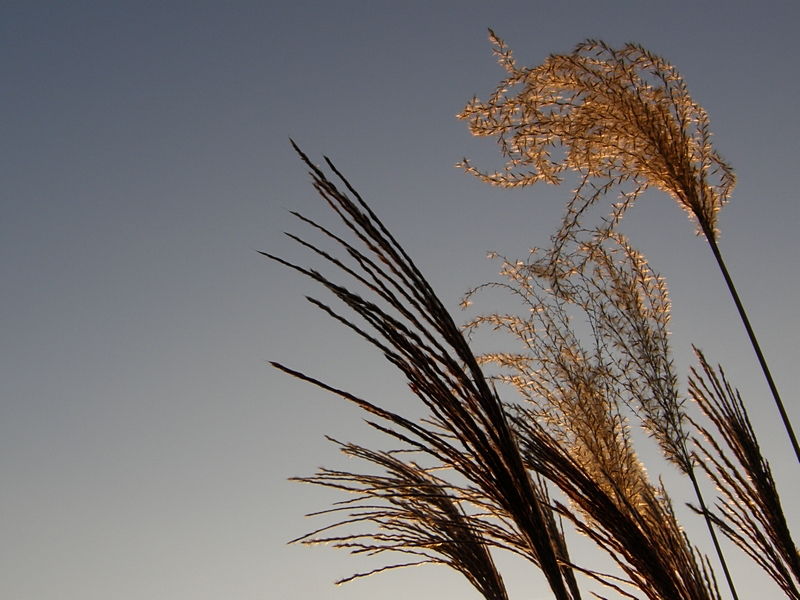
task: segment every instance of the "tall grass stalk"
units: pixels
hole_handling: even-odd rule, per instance
[[[564,171],[577,171],[581,181],[569,205],[561,232],[554,238],[553,261],[557,261],[571,230],[578,229],[585,210],[612,191],[621,195],[603,229],[611,231],[644,190],[652,186],[667,193],[698,222],[698,228],[710,245],[754,349],[799,464],[800,445],[753,330],[718,247],[717,215],[735,185],[733,170],[713,149],[707,113],[690,97],[687,86],[675,67],[638,45],[628,44],[617,50],[600,41],[589,40],[577,46],[571,54],[549,56],[541,66],[519,69],[505,44],[489,30],[500,64],[510,73],[485,104],[475,97],[458,117],[468,121],[473,135],[496,137],[507,162],[504,172],[479,172],[465,158],[461,166],[490,184],[516,188],[540,182],[561,183]],[[510,91],[520,85],[518,94]]]

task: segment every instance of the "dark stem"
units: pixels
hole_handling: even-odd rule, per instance
[[[742,320],[777,406],[798,461],[800,464],[800,445],[795,434],[782,401],[756,337],[730,275],[723,260],[712,230],[705,225],[701,224],[705,236],[710,245]]]
[[[695,475],[693,468],[689,468],[688,474],[693,486],[716,551],[731,593],[734,600],[739,600],[734,584],[721,548],[713,525],[711,520]]]

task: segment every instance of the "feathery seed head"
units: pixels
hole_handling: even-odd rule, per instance
[[[491,32],[499,62],[510,73],[485,104],[474,97],[458,117],[468,121],[473,136],[495,136],[508,162],[503,172],[486,173],[476,170],[466,159],[459,165],[491,184],[506,187],[526,186],[541,181],[560,184],[563,171],[575,170],[584,178],[605,181],[611,188],[631,181],[638,189],[617,208],[617,220],[642,189],[653,186],[668,193],[697,220],[703,233],[716,237],[716,214],[727,201],[735,183],[734,173],[711,146],[708,115],[690,96],[682,78],[672,65],[638,45],[628,44],[617,50],[600,41],[586,40],[567,55],[552,55],[536,68],[518,68],[505,44]],[[588,205],[599,197],[599,193],[582,200]],[[517,94],[510,91],[521,86]]]

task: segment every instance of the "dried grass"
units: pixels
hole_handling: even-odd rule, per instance
[[[357,322],[314,297],[308,300],[373,345],[401,372],[428,415],[419,422],[275,362],[274,367],[354,402],[370,415],[367,422],[398,446],[388,452],[333,440],[345,454],[369,466],[366,472],[323,469],[298,481],[346,491],[353,497],[317,514],[333,516],[334,522],[295,540],[306,544],[327,543],[365,555],[401,554],[405,558],[343,579],[342,583],[390,569],[423,564],[443,564],[460,572],[485,599],[506,600],[509,596],[491,553],[501,549],[525,558],[542,571],[556,599],[579,600],[578,573],[599,582],[621,597],[660,600],[720,600],[713,565],[696,550],[678,522],[664,485],[651,482],[634,449],[629,422],[637,422],[656,441],[665,458],[690,478],[734,599],[736,592],[712,523],[772,577],[787,597],[800,599],[800,557],[791,537],[772,476],[737,391],[698,354],[703,372],[692,370],[690,394],[716,431],[688,415],[670,354],[668,332],[670,305],[665,282],[617,229],[618,222],[643,190],[653,186],[667,192],[696,219],[712,248],[748,331],[800,461],[800,451],[769,372],[717,246],[717,215],[736,183],[732,171],[711,146],[706,112],[692,101],[681,77],[671,65],[635,44],[617,50],[590,40],[568,55],[550,56],[540,68],[519,69],[502,41],[492,35],[500,61],[510,74],[486,104],[474,99],[461,115],[475,135],[496,136],[509,163],[503,173],[479,173],[465,159],[463,166],[489,183],[513,188],[541,181],[559,183],[565,170],[578,171],[581,181],[551,248],[533,252],[527,261],[502,260],[505,281],[486,284],[469,293],[463,305],[488,288],[503,289],[519,300],[526,314],[482,314],[467,324],[468,335],[484,325],[513,334],[521,349],[475,356],[464,335],[417,267],[364,201],[326,158],[345,189],[340,189],[296,147],[318,191],[348,231],[342,236],[299,214],[294,215],[344,252],[342,258],[296,236],[290,236],[358,286],[360,294],[320,273],[266,253],[262,254],[318,282],[361,319]],[[567,521],[616,561],[624,577],[602,573],[571,559],[563,529]],[[581,221],[587,208],[612,191],[621,197],[601,226],[587,229]],[[714,511],[706,507],[695,472],[698,464],[720,491]],[[500,401],[494,382],[512,384],[527,402]],[[574,330],[575,316],[588,323],[588,336]]]
[[[765,571],[779,586],[788,598],[800,599],[800,554],[791,536],[773,476],[768,462],[762,455],[756,436],[739,393],[729,384],[721,367],[716,370],[711,367],[702,352],[695,349],[702,371],[692,369],[690,380],[690,395],[715,427],[719,436],[714,436],[709,428],[695,424],[705,441],[695,439],[701,465],[720,492],[713,519],[723,533]]]

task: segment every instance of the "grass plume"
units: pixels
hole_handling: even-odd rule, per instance
[[[571,238],[560,263],[559,287],[547,288],[553,264],[534,258],[528,263],[506,263],[507,284],[496,284],[522,297],[532,311],[530,320],[498,315],[477,318],[471,326],[486,324],[508,328],[527,344],[528,354],[475,356],[464,335],[413,262],[364,201],[330,163],[347,191],[343,191],[297,150],[311,172],[314,186],[349,230],[352,242],[300,214],[296,217],[345,251],[342,259],[295,235],[291,237],[358,284],[365,297],[319,273],[265,253],[268,257],[320,283],[368,325],[361,326],[318,299],[309,301],[369,342],[403,373],[411,390],[429,413],[417,422],[276,362],[274,367],[354,402],[370,415],[367,422],[399,446],[392,451],[376,451],[354,444],[336,442],[344,453],[372,466],[368,472],[324,469],[299,481],[347,491],[354,496],[319,514],[335,515],[335,522],[295,540],[305,543],[330,543],[358,554],[381,555],[398,552],[411,558],[342,579],[346,581],[394,568],[428,563],[443,564],[459,571],[486,599],[506,599],[508,595],[490,550],[506,550],[528,559],[544,573],[555,599],[578,600],[582,595],[575,575],[583,574],[625,597],[636,597],[624,588],[630,585],[651,600],[717,600],[721,597],[709,561],[698,553],[679,526],[664,488],[650,483],[632,445],[626,413],[635,414],[678,468],[691,468],[694,458],[687,453],[683,407],[678,396],[667,343],[669,304],[664,283],[623,237],[614,231]],[[560,522],[565,518],[615,560],[626,577],[604,574],[571,560]],[[498,362],[531,403],[503,403],[481,364]],[[593,344],[587,350],[570,326],[571,310],[577,305],[590,319]],[[551,485],[569,501],[550,498]]]
[[[486,353],[478,358],[501,368],[497,378],[516,387],[529,403],[513,412],[530,467],[555,483],[580,511],[580,516],[562,506],[562,513],[610,554],[648,597],[701,597],[717,593],[703,559],[699,561],[677,524],[666,492],[651,484],[633,449],[625,412],[635,417],[660,446],[665,457],[691,478],[700,504],[705,505],[694,472],[694,460],[687,445],[689,430],[668,345],[669,302],[665,283],[620,233],[606,232],[603,242],[599,232],[584,236],[573,235],[558,264],[558,283],[555,287],[549,254],[534,251],[527,262],[504,260],[502,272],[507,281],[482,285],[464,299],[467,305],[479,290],[502,288],[520,301],[525,318],[513,313],[481,315],[470,321],[469,330],[487,325],[512,334],[523,348],[519,353]],[[585,320],[589,325],[588,345],[574,329],[572,322]],[[709,527],[727,576],[727,567],[709,521]],[[679,572],[678,582],[669,578]],[[666,555],[673,563],[664,565]]]
[[[769,464],[762,455],[757,439],[739,392],[731,386],[721,368],[715,369],[710,366],[702,352],[694,348],[702,369],[692,369],[690,380],[690,395],[714,426],[718,434],[714,437],[709,428],[695,424],[706,441],[695,440],[702,466],[721,494],[718,500],[716,513],[712,517],[723,533],[767,573],[779,586],[788,598],[800,599],[800,555],[791,535]]]
[[[736,182],[732,167],[725,162],[712,145],[707,112],[690,97],[686,83],[673,65],[637,44],[627,44],[617,50],[600,41],[586,40],[568,54],[549,56],[541,65],[532,68],[518,67],[505,43],[490,30],[490,36],[500,63],[508,74],[486,103],[473,98],[458,117],[468,122],[471,134],[497,138],[502,155],[509,160],[503,172],[481,172],[464,159],[461,166],[490,184],[506,187],[526,186],[542,181],[559,184],[565,171],[575,171],[581,180],[568,206],[562,229],[555,237],[551,260],[557,262],[572,232],[581,227],[581,218],[587,208],[611,192],[620,194],[611,215],[605,219],[604,232],[611,231],[644,190],[654,187],[668,193],[694,219],[709,244],[744,325],[799,463],[800,444],[748,317],[719,249],[717,219],[719,210],[726,204]]]
[[[542,571],[558,600],[576,600],[580,597],[572,570],[561,553],[562,541],[554,539],[547,512],[551,509],[540,501],[541,496],[527,470],[502,404],[489,384],[458,327],[411,259],[329,160],[328,164],[356,200],[341,191],[295,147],[311,172],[314,186],[363,247],[364,251],[308,219],[296,215],[342,247],[356,266],[352,267],[299,238],[295,239],[356,280],[374,299],[368,300],[312,270],[302,268],[270,254],[265,255],[319,282],[368,323],[375,333],[367,332],[320,301],[311,298],[311,302],[353,330],[382,352],[405,376],[412,391],[430,412],[430,422],[417,423],[274,362],[277,368],[347,398],[384,422],[373,426],[433,459],[439,467],[452,469],[479,491],[487,509],[495,512],[500,522],[512,522],[519,544]],[[443,505],[426,501],[415,504],[416,509],[428,509],[432,520],[440,518]],[[470,581],[490,581],[477,571],[469,576]],[[485,597],[502,597],[503,591],[496,588]],[[408,551],[404,542],[397,542],[393,549]],[[373,461],[381,456],[361,453],[361,457]],[[350,475],[353,484],[364,480],[356,473]],[[453,560],[454,551],[450,551],[443,560]],[[418,476],[426,480],[424,472],[416,470]],[[459,562],[467,569],[468,561]]]

